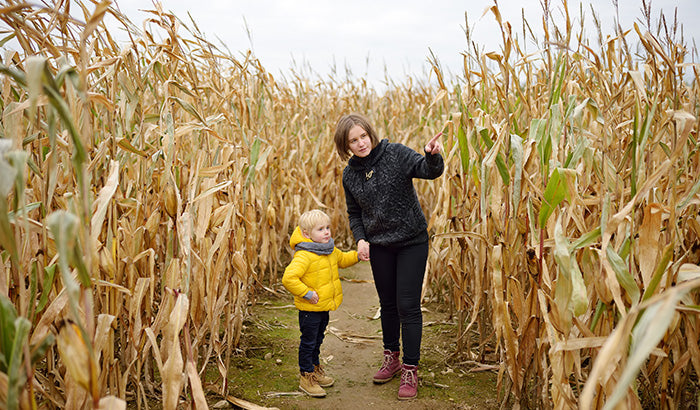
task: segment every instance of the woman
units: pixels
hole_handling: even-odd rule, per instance
[[[417,367],[419,362],[422,331],[421,292],[428,252],[427,223],[413,185],[413,178],[434,179],[442,174],[444,167],[438,133],[424,146],[425,156],[404,145],[379,139],[367,119],[360,114],[348,114],[338,121],[334,137],[337,152],[343,161],[350,158],[342,176],[350,227],[357,244],[358,255],[361,260],[369,260],[379,298],[384,350],[384,362],[373,378],[374,383],[386,383],[400,372],[401,381],[398,393],[398,399],[410,399],[417,396]],[[403,365],[399,360],[401,340],[403,347]]]

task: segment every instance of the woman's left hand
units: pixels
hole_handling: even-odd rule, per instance
[[[428,141],[424,148],[425,152],[431,154],[436,154],[440,153],[442,149],[442,145],[439,141],[440,136],[441,138],[442,132],[440,132]]]

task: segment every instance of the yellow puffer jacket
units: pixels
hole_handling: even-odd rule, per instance
[[[356,250],[344,252],[335,247],[330,255],[319,255],[310,251],[302,250],[296,251],[292,260],[286,268],[282,278],[282,282],[286,289],[293,294],[296,307],[300,310],[309,311],[325,311],[336,310],[342,302],[343,298],[341,283],[339,277],[338,268],[345,268],[353,265],[359,261]],[[300,227],[296,227],[290,239],[290,246],[294,249],[299,242],[313,242],[302,235]],[[319,302],[315,305],[302,297],[312,290],[319,295]]]

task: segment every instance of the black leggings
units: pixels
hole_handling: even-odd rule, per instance
[[[420,357],[420,348],[422,331],[421,293],[428,252],[428,242],[423,242],[418,244],[401,247],[388,247],[370,244],[370,262],[377,292],[379,297],[384,349],[395,351],[400,351],[399,339],[401,335],[403,345],[403,363],[410,365],[418,365]]]

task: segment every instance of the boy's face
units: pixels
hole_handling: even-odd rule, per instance
[[[323,222],[315,226],[309,231],[304,230],[303,232],[304,236],[310,239],[314,242],[323,243],[328,243],[331,238],[330,222]]]

